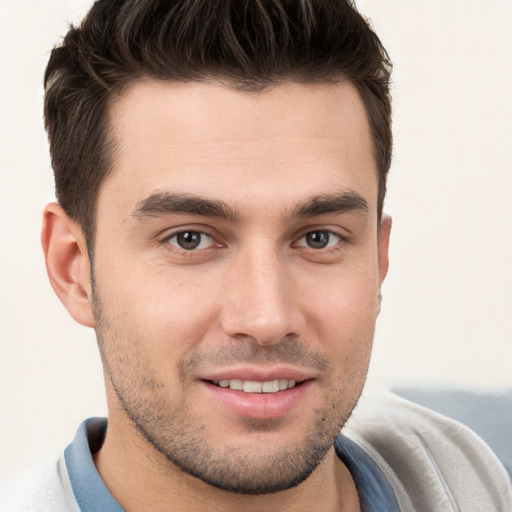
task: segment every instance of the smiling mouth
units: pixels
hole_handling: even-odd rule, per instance
[[[295,387],[301,383],[291,379],[278,379],[262,382],[237,379],[229,379],[231,380],[209,381],[214,385],[221,388],[230,388],[231,390],[242,391],[246,393],[276,393],[280,391],[284,391]]]

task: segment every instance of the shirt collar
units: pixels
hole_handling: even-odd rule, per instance
[[[89,418],[80,425],[74,439],[64,452],[64,456],[73,493],[81,512],[124,512],[124,510],[111,495],[96,469],[91,454],[99,450],[103,442],[107,425],[107,420],[103,418]]]
[[[349,470],[355,483],[359,495],[362,512],[401,512],[396,497],[388,480],[382,472],[362,448],[353,441],[341,434],[336,437],[334,444],[337,455]]]

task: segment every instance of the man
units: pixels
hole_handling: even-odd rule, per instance
[[[95,329],[104,368],[109,418],[86,420],[59,460],[13,491],[0,504],[7,510],[127,510],[304,511],[508,510],[512,503],[506,473],[482,442],[463,427],[391,396],[363,399],[347,426],[364,386],[380,299],[380,287],[387,273],[390,220],[382,211],[391,156],[389,79],[390,63],[377,37],[348,1],[313,2],[105,0],[96,2],[81,26],[70,30],[61,45],[53,51],[45,77],[45,116],[59,202],[45,209],[42,240],[51,285],[75,321]]]

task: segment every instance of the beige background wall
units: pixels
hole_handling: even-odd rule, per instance
[[[384,289],[384,302],[378,326],[371,378],[380,384],[482,389],[512,387],[512,216],[509,209],[512,186],[512,0],[359,0],[358,5],[372,20],[394,60],[395,155],[386,210],[394,216],[390,273]],[[43,205],[53,197],[52,180],[41,116],[42,94],[41,79],[50,48],[65,30],[66,20],[78,17],[88,2],[77,0],[0,0],[0,480],[63,448],[70,441],[78,424],[87,416],[105,414],[101,370],[93,333],[73,323],[47,284],[39,243],[40,218]]]

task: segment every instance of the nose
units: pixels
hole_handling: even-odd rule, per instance
[[[291,271],[274,250],[267,250],[259,248],[261,250],[248,251],[238,257],[231,268],[226,284],[227,288],[221,315],[221,322],[224,333],[232,339],[249,339],[261,345],[272,345],[284,340],[301,336],[305,326],[305,320],[299,305],[299,298]]]

